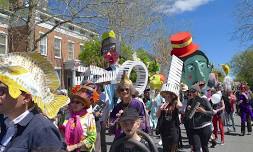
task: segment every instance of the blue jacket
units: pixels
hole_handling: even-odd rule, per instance
[[[33,110],[22,120],[16,125],[17,128],[17,132],[6,147],[5,150],[7,152],[29,152],[38,150],[42,150],[48,149],[48,151],[56,151],[62,149],[66,149],[66,147],[57,128],[56,128],[52,122],[39,113],[37,111]],[[0,140],[1,142],[7,130],[4,122],[2,118],[0,122],[1,126]]]

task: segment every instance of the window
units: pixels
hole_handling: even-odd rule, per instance
[[[68,28],[70,30],[74,30],[74,26],[69,25]]]
[[[80,32],[81,34],[85,35],[86,33],[86,31],[81,29]]]
[[[55,68],[55,70],[59,79],[60,83],[61,82],[62,72],[61,73],[61,68]]]
[[[42,38],[40,42],[40,46],[39,44],[40,48],[40,53],[43,55],[47,55],[47,37],[46,36]],[[42,33],[40,33],[40,36],[44,34]]]
[[[61,39],[59,38],[55,38],[54,41],[54,54],[56,58],[61,58]]]
[[[68,60],[73,60],[74,58],[74,43],[73,42],[69,42],[68,45]]]
[[[4,54],[7,53],[7,35],[3,33],[0,33],[0,54]]]

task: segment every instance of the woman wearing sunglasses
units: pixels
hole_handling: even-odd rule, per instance
[[[147,130],[145,123],[143,119],[145,115],[144,107],[142,103],[138,100],[133,98],[132,96],[134,95],[136,91],[132,83],[129,79],[125,73],[124,73],[120,83],[118,85],[116,91],[118,97],[120,98],[121,102],[116,105],[110,115],[110,124],[113,129],[112,131],[115,135],[116,140],[121,134],[123,132],[118,123],[119,118],[123,112],[125,110],[131,107],[132,108],[136,109],[139,115],[140,118],[141,116],[141,128],[143,131]]]
[[[96,140],[96,128],[95,119],[92,113],[88,111],[91,105],[91,98],[92,98],[90,93],[89,86],[81,85],[82,86],[76,85],[72,90],[72,94],[70,98],[71,100],[69,106],[69,118],[64,124],[65,131],[64,132],[65,141],[67,145],[67,151],[82,152],[89,152],[93,150],[94,144]]]

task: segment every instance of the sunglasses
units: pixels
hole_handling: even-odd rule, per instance
[[[120,92],[125,92],[123,91],[129,92],[129,88],[122,88],[121,87]]]
[[[6,95],[7,89],[6,87],[0,87],[0,96],[3,96],[5,93]]]
[[[107,46],[102,49],[102,52],[105,53],[111,51],[115,51],[116,49],[116,45],[115,44],[113,45]]]

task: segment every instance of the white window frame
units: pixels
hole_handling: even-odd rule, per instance
[[[54,36],[54,54],[55,58],[61,59],[62,55],[62,38],[57,36]],[[55,39],[61,40],[60,41],[60,56],[55,56]]]
[[[8,53],[8,34],[2,31],[0,31],[1,36],[2,35],[5,35],[6,36],[5,43],[5,54]],[[0,52],[0,54],[1,54],[1,53]]]
[[[69,40],[68,43],[68,47],[67,45],[68,51],[68,60],[74,60],[75,58],[74,49],[75,51],[75,42]],[[72,58],[70,58],[69,53],[69,44],[72,43],[73,45],[73,52],[72,50],[73,55]]]
[[[41,55],[47,56],[48,50],[47,52],[48,48],[47,49],[48,45],[48,40],[46,35],[45,37],[42,37],[46,39],[46,49],[45,54],[41,52],[41,46],[40,48],[41,40],[39,42],[39,51]],[[41,34],[45,34],[43,32],[39,32],[39,37]]]
[[[54,67],[55,72],[56,72],[58,77],[60,81],[61,84],[61,78],[62,80],[61,76],[62,78],[62,68],[60,67]],[[57,70],[60,70],[60,74],[61,74],[59,77]]]

